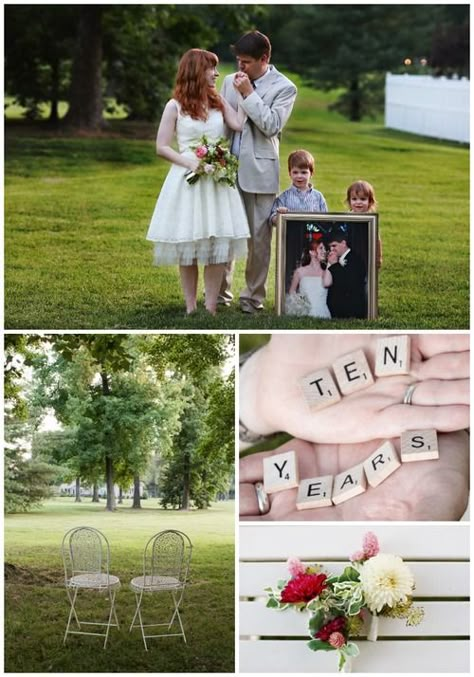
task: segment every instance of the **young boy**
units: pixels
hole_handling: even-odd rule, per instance
[[[290,212],[327,212],[328,210],[325,199],[321,192],[312,187],[310,181],[314,171],[314,166],[315,162],[313,157],[308,151],[302,150],[296,150],[291,153],[288,158],[288,169],[292,185],[291,187],[280,194],[274,201],[269,219],[271,224],[275,225],[278,214]]]

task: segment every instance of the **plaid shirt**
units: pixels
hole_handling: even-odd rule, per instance
[[[308,190],[302,191],[292,185],[291,187],[280,194],[274,201],[269,219],[270,223],[273,224],[273,218],[277,213],[278,207],[286,207],[289,212],[316,212],[325,213],[329,211],[323,194],[311,186]]]

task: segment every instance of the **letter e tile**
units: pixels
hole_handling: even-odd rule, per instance
[[[341,400],[341,396],[329,369],[323,368],[301,379],[300,383],[305,397],[311,409],[318,410],[338,402]]]
[[[437,433],[435,429],[430,429],[426,430],[415,430],[403,432],[401,436],[401,462],[434,460],[439,458],[439,450],[438,446]]]
[[[372,384],[374,381],[370,368],[363,350],[360,349],[337,359],[332,365],[338,384],[340,390],[343,395],[347,395],[351,393],[367,387]]]
[[[401,466],[400,462],[394,446],[390,441],[385,441],[363,464],[368,482],[371,487],[376,487],[385,480]]]
[[[380,377],[409,373],[410,367],[410,338],[407,334],[402,336],[384,337],[377,340],[375,374]]]
[[[365,492],[367,488],[367,481],[364,469],[363,464],[359,464],[339,474],[335,477],[333,491],[332,501],[335,505],[339,504]]]
[[[296,456],[294,451],[290,451],[265,458],[263,462],[264,468],[263,476],[264,478],[264,488],[267,493],[273,493],[288,489],[294,488],[298,486],[298,471],[296,463]]]
[[[324,477],[306,479],[302,480],[300,485],[296,502],[296,506],[298,510],[303,510],[313,508],[327,507],[332,505],[331,494],[332,496],[333,475],[323,476]]]

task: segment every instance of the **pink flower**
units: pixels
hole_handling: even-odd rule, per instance
[[[300,560],[296,557],[288,558],[287,565],[290,573],[292,577],[296,577],[300,574],[304,574],[306,570],[305,567]]]
[[[364,551],[357,551],[350,556],[350,561],[355,562],[357,562],[365,559],[366,556]]]
[[[214,173],[215,168],[214,167],[212,164],[205,164],[204,167],[204,172],[209,175],[210,174]]]
[[[332,635],[337,634],[341,634],[341,630],[345,629],[346,620],[344,616],[340,616],[335,618],[320,628],[320,629],[314,636],[314,637],[323,641],[327,642]]]
[[[195,151],[196,156],[200,159],[204,158],[207,154],[208,152],[208,148],[204,145],[200,146],[198,146]]]
[[[343,634],[339,632],[333,632],[330,636],[328,641],[331,646],[338,649],[345,645],[345,639]]]
[[[379,552],[380,549],[378,540],[376,535],[372,532],[367,532],[364,537],[363,542],[363,547],[364,553],[366,558],[370,558],[376,556]]]
[[[282,591],[281,598],[281,602],[286,603],[306,603],[319,596],[326,586],[326,580],[327,576],[324,574],[308,574],[302,573],[291,579]]]

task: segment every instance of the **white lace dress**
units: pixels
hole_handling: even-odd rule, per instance
[[[225,184],[215,182],[212,178],[203,176],[191,186],[185,179],[187,168],[173,164],[164,182],[156,204],[147,235],[147,240],[154,242],[154,261],[155,265],[170,264],[190,265],[194,263],[213,264],[226,262],[246,255],[249,230],[242,199],[237,189]],[[189,146],[197,144],[204,134],[212,142],[225,134],[224,120],[220,110],[211,110],[206,121],[196,120],[187,115],[182,115],[177,101],[178,113],[176,132],[180,154],[194,155]]]

